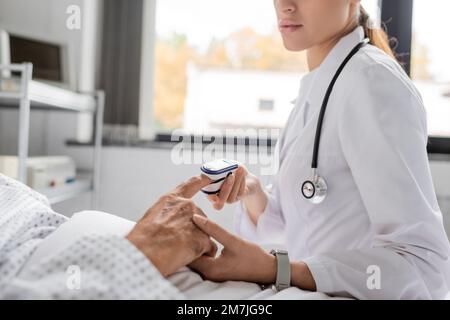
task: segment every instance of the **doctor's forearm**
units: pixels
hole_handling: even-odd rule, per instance
[[[254,224],[257,225],[259,218],[265,210],[268,202],[268,198],[262,187],[259,185],[254,193],[242,199],[243,204],[249,217]]]
[[[302,262],[291,262],[291,285],[299,288],[305,290],[312,291],[316,291],[316,283],[311,272],[306,264]]]

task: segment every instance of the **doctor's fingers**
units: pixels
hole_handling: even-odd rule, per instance
[[[238,201],[242,200],[242,198],[243,198],[245,194],[247,189],[246,190],[247,186],[247,182],[246,182],[247,180],[245,176],[243,180],[239,189],[239,190],[237,198]]]
[[[200,176],[195,176],[177,186],[173,192],[174,195],[185,198],[190,199],[202,189],[211,183],[211,181],[207,176],[203,175],[198,175]]]
[[[211,239],[210,235],[205,232],[200,228],[197,225],[194,220],[194,216],[197,215],[203,217],[204,219],[208,219],[206,215],[201,209],[194,205],[194,210],[192,215],[191,218],[192,223],[197,230],[200,234],[201,239],[205,236],[206,236],[208,240],[208,248],[203,254],[207,255],[208,256],[213,257],[217,254],[218,248],[216,243]]]
[[[214,204],[215,209],[219,210],[223,209],[223,208],[229,197],[232,191],[235,184],[235,177],[234,173],[227,178],[226,179],[222,186],[218,195],[218,201]]]
[[[244,168],[239,168],[236,172],[228,177],[223,184],[219,194],[209,195],[208,199],[213,205],[216,210],[222,210],[226,202],[227,203],[232,204],[239,200],[239,198],[244,194],[245,188],[245,176],[246,174]]]
[[[219,201],[219,198],[217,194],[211,194],[213,195],[208,195],[207,197],[209,201],[213,204],[214,204]]]
[[[222,203],[218,195],[216,194],[212,195],[210,195],[209,194],[208,199],[212,204],[214,208],[214,209],[219,211],[223,209],[224,205],[224,203]]]
[[[243,184],[245,187],[245,175],[246,175],[244,170],[241,166],[236,172],[235,181],[231,192],[227,200],[227,203],[231,204],[237,202],[240,195],[240,193]]]
[[[215,223],[201,215],[194,215],[193,220],[197,227],[207,234],[220,243],[226,248],[232,249],[238,246],[240,239],[227,231]]]
[[[205,213],[199,208],[192,203],[192,201],[186,200],[184,200],[189,202],[188,208],[188,212],[184,213],[186,214],[190,217],[192,225],[196,230],[196,235],[194,235],[194,238],[204,238],[208,239],[205,251],[201,253],[203,254],[212,257],[213,257],[217,254],[218,248],[216,243],[212,240],[210,236],[197,226],[193,220],[193,216],[198,215],[203,217],[207,220],[207,217]]]
[[[203,278],[204,278],[208,280],[215,280],[215,275],[216,271],[219,266],[216,258],[205,256],[203,256],[189,264],[189,267],[203,276]]]

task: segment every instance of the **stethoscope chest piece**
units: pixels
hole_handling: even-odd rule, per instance
[[[325,179],[317,175],[313,175],[313,179],[305,181],[302,186],[301,190],[303,197],[310,201],[311,203],[315,204],[319,204],[323,202],[327,196],[327,192],[328,188]]]

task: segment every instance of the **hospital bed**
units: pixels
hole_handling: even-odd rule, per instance
[[[187,268],[184,268],[170,277],[169,281],[183,293],[188,300],[242,300],[246,299],[257,300],[269,299],[294,300],[314,300],[333,299],[322,293],[309,292],[301,290],[297,288],[290,288],[278,293],[271,289],[261,290],[260,286],[254,283],[238,282],[231,281],[222,283],[216,283],[209,281],[205,281],[196,273]],[[85,211],[76,214],[67,222],[60,227],[42,242],[22,271],[23,273],[34,264],[40,261],[49,255],[63,250],[79,238],[90,234],[105,235],[112,234],[121,236],[125,236],[133,227],[135,223],[131,221],[106,213],[94,211]]]

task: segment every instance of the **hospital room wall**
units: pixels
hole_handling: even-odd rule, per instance
[[[139,219],[149,207],[153,203],[164,193],[172,189],[180,182],[199,173],[199,165],[174,165],[171,159],[171,150],[162,148],[147,149],[116,147],[105,147],[102,153],[101,187],[100,194],[100,209],[133,220]],[[441,197],[450,198],[450,161],[431,161],[431,167],[437,194]],[[211,218],[231,230],[233,225],[234,205],[226,207],[224,211],[219,213],[213,210],[203,195],[199,193],[194,200]],[[55,209],[62,213],[70,215],[72,213],[89,207],[89,195],[81,199],[76,199],[56,206]],[[79,162],[88,166],[91,159],[89,150],[85,147],[70,147],[66,151]],[[450,201],[442,206],[447,231],[450,236]],[[256,174],[261,171],[259,165],[249,165],[249,170]]]
[[[66,51],[68,79],[67,84],[70,88],[86,92],[95,90],[100,40],[102,19],[100,19],[102,10],[102,0],[41,0],[37,1],[23,0],[0,0],[0,27],[11,33],[61,44]],[[31,121],[30,152],[32,156],[49,154],[53,146],[62,146],[66,140],[76,138],[85,141],[90,138],[91,128],[89,118],[85,115],[62,116],[58,114],[37,111],[33,111]],[[17,138],[18,116],[17,111],[0,109],[0,154],[17,154]],[[66,22],[68,18],[67,9],[70,5],[78,5],[83,12],[88,13],[82,15],[82,30],[71,30],[67,28]]]

